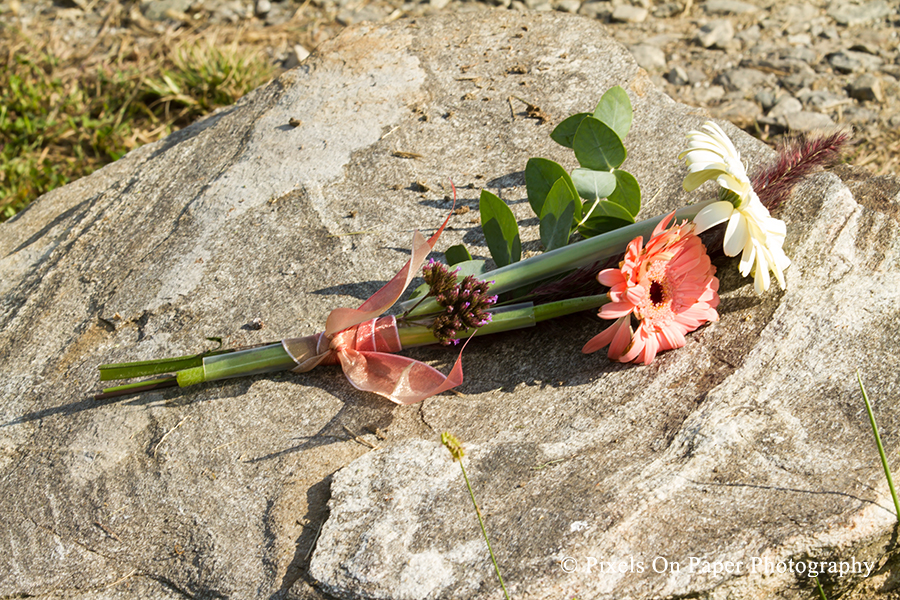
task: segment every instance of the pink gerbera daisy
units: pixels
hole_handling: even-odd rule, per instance
[[[599,282],[611,288],[608,294],[611,301],[600,309],[599,316],[605,319],[616,319],[615,323],[589,341],[583,348],[583,353],[591,353],[609,345],[608,358],[622,362],[640,361],[649,365],[660,351],[682,347],[686,342],[684,336],[709,321],[718,321],[718,280],[714,276],[715,270],[699,237],[693,233],[694,225],[688,222],[665,227],[675,217],[673,212],[661,221],[644,248],[642,236],[630,241],[620,268],[603,270],[596,276]],[[632,331],[632,317],[638,322],[637,330]]]

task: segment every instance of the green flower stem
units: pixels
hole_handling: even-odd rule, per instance
[[[281,342],[231,353],[204,357],[201,367],[196,367],[177,373],[179,386],[183,387],[198,383],[286,370],[296,367],[296,363],[285,350]]]
[[[596,295],[559,301],[535,306],[529,302],[490,310],[492,321],[476,330],[468,330],[458,334],[457,339],[464,340],[473,335],[479,336],[533,326],[534,324],[550,319],[600,307],[609,301],[606,295]],[[424,326],[398,327],[398,329],[403,348],[439,343],[432,331]]]
[[[144,369],[168,366],[170,371],[176,370],[177,386],[182,387],[229,378],[289,370],[297,365],[280,342],[258,347],[235,351],[221,351],[204,355],[103,366],[112,369],[119,379],[126,367],[138,373],[135,378],[149,373]],[[479,336],[532,326],[536,323],[549,319],[599,307],[609,301],[605,295],[569,299],[535,306],[529,302],[491,310],[492,321],[473,332]],[[438,343],[432,331],[422,326],[398,327],[401,343],[404,348]],[[105,389],[103,394],[121,395],[131,392],[143,391],[148,384],[165,383],[172,386],[171,378],[156,381],[136,383]],[[471,330],[460,334],[459,339],[465,339],[473,334]],[[177,370],[171,366],[181,366]]]
[[[235,350],[218,350],[206,353],[162,359],[124,363],[107,364],[99,366],[101,381],[133,378],[174,372],[202,365],[203,357],[233,352]]]
[[[489,293],[498,294],[517,289],[553,276],[598,262],[623,253],[628,243],[638,236],[643,236],[646,241],[664,216],[662,215],[541,254],[477,276],[483,280],[493,281]],[[677,220],[693,219],[698,212],[712,201],[686,206],[676,212],[675,216]],[[441,308],[433,298],[429,298],[418,306],[409,316],[440,312]],[[401,310],[408,310],[415,304],[416,300],[400,303]]]
[[[101,393],[94,396],[94,400],[104,400],[121,396],[161,389],[168,387],[174,387],[177,383],[175,376],[169,376],[160,379],[130,383],[104,389]]]

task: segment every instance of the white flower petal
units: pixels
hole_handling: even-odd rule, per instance
[[[683,184],[684,190],[689,192],[692,191],[708,180],[713,179],[718,176],[718,172],[714,170],[704,170],[688,174],[685,178]]]
[[[738,211],[734,211],[729,220],[725,233],[723,249],[727,256],[734,256],[741,252],[746,244],[748,239],[751,239],[749,235],[747,222],[744,216]]]
[[[753,239],[748,237],[747,241],[744,247],[739,265],[739,272],[745,277],[751,273],[756,260],[757,248],[757,244],[755,244]]]
[[[717,181],[719,185],[736,193],[739,197],[744,198],[750,188],[749,182],[739,180],[729,173],[724,173],[718,176]]]
[[[703,124],[703,131],[692,131],[688,133],[689,147],[677,157],[686,161],[689,172],[685,178],[683,186],[686,191],[692,191],[710,179],[716,179],[720,186],[733,192],[739,197],[735,207],[728,201],[716,202],[702,209],[694,219],[697,234],[728,220],[723,249],[728,257],[741,253],[739,268],[743,276],[753,274],[755,290],[759,293],[766,291],[771,284],[770,271],[774,274],[780,285],[785,288],[783,271],[790,265],[790,261],[784,253],[782,248],[786,237],[786,226],[783,221],[773,218],[754,192],[738,151],[721,127],[711,121]]]
[[[704,125],[704,128],[711,132],[711,136],[727,150],[728,154],[733,156],[740,160],[740,156],[738,152],[728,136],[717,124],[711,121],[707,121]]]
[[[726,201],[719,201],[711,204],[703,208],[696,216],[693,221],[695,225],[697,234],[701,233],[729,219],[735,211],[731,203]]]
[[[755,291],[759,294],[767,291],[771,283],[769,272],[769,264],[767,260],[766,252],[764,247],[760,246],[757,250],[756,254],[757,260],[754,270],[754,279]]]

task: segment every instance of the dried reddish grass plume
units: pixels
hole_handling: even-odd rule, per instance
[[[810,137],[805,135],[784,141],[779,147],[777,160],[754,176],[752,180],[752,186],[763,205],[771,211],[778,207],[790,194],[795,185],[819,167],[832,166],[840,161],[843,149],[850,138],[850,131],[842,130],[824,136]]]

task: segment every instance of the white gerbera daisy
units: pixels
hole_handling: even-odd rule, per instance
[[[743,277],[753,273],[755,291],[760,294],[769,288],[771,271],[782,288],[786,287],[783,272],[791,263],[782,250],[786,232],[785,222],[772,217],[754,192],[737,150],[722,129],[713,122],[706,122],[703,127],[707,132],[689,131],[689,148],[677,157],[685,159],[689,170],[683,184],[685,191],[692,191],[709,179],[716,179],[720,186],[728,190],[727,199],[712,203],[701,210],[694,219],[698,234],[723,222],[728,222],[724,239],[724,253],[729,256],[741,255],[739,268]]]

